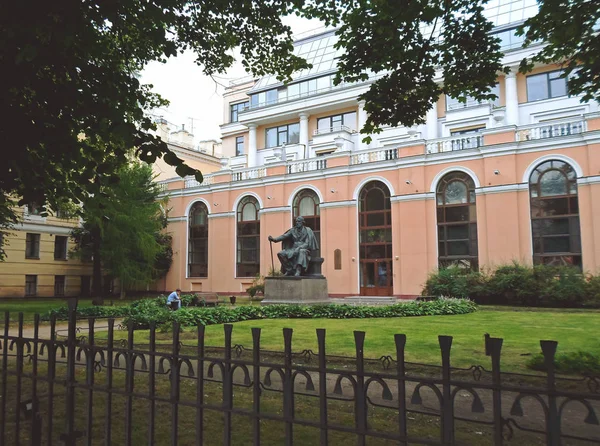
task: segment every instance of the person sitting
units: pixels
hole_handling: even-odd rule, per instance
[[[177,310],[181,308],[181,291],[180,289],[176,289],[176,291],[172,292],[168,297],[167,302],[167,306],[172,310]]]

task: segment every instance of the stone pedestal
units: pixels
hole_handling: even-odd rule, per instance
[[[261,303],[262,305],[279,304],[300,304],[305,305],[326,304],[330,303],[328,295],[327,280],[323,276],[319,277],[311,277],[301,276],[299,277],[269,277],[265,278],[265,285],[264,298]]]

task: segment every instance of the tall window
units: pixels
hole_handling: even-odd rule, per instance
[[[238,136],[240,137],[236,137],[236,156],[239,156],[244,154],[244,137],[242,136]]]
[[[466,108],[486,103],[486,101],[479,101],[474,98],[470,96],[466,96],[466,102],[460,102],[457,98],[453,98],[449,96],[446,96],[446,110],[452,110]],[[491,88],[491,93],[494,93],[497,97],[496,99],[489,102],[495,105],[499,105],[499,84],[497,84]]]
[[[230,121],[231,123],[238,122],[239,116],[238,117],[239,113],[240,112],[249,107],[249,101],[246,101],[246,102],[235,104],[230,105]]]
[[[576,173],[570,165],[562,161],[552,160],[543,163],[536,167],[530,176],[529,185],[532,224],[533,258],[535,264],[570,265],[581,267],[582,259]]]
[[[26,233],[26,248],[25,257],[28,259],[39,259],[40,255],[40,234]]]
[[[55,278],[54,291],[54,295],[57,296],[64,296],[65,294],[65,276],[63,275],[56,275]]]
[[[54,260],[67,260],[67,255],[68,237],[64,236],[56,236],[54,246]]]
[[[237,252],[236,277],[253,277],[260,273],[260,236],[259,205],[256,199],[251,196],[245,196],[239,203],[237,209]]]
[[[319,133],[325,133],[329,132],[338,131],[342,129],[342,127],[347,127],[350,131],[356,130],[357,124],[357,112],[350,112],[348,113],[340,114],[322,118],[317,119],[317,128]]]
[[[360,233],[359,237],[360,259],[360,291],[362,295],[372,295],[391,296],[393,287],[392,254],[392,227],[390,193],[388,187],[380,181],[371,181],[364,186],[360,193],[359,202],[359,225]]]
[[[208,210],[205,204],[201,202],[196,202],[192,207],[189,216],[189,229],[188,252],[188,277],[208,277]]]
[[[36,296],[37,292],[37,275],[26,275],[25,288],[25,296],[28,297]]]
[[[568,94],[566,77],[561,77],[563,72],[560,70],[550,72],[527,76],[526,80],[527,86],[527,95],[528,101],[534,101],[564,96]]]
[[[295,144],[299,142],[299,123],[292,124],[286,125],[266,129],[266,148],[276,147],[285,144]]]
[[[292,225],[298,216],[304,217],[305,223],[306,226],[313,230],[315,236],[320,247],[320,220],[319,199],[316,193],[309,189],[302,189],[295,197],[293,203],[293,216]],[[316,257],[320,257],[320,250],[312,253]]]
[[[475,184],[470,176],[463,172],[450,172],[442,178],[437,187],[437,198],[438,248],[438,259],[439,267],[457,266],[474,269],[478,269],[478,252]]]

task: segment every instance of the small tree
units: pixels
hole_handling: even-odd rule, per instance
[[[165,219],[162,214],[158,187],[152,180],[152,171],[149,165],[135,162],[118,169],[119,181],[103,183],[102,177],[95,178],[100,184],[99,193],[86,199],[83,204],[82,215],[84,225],[72,232],[76,242],[75,254],[84,257],[93,257],[93,297],[100,297],[102,293],[101,280],[102,270],[119,280],[122,291],[145,285],[166,274],[171,265],[170,243],[171,237],[161,232],[165,226]]]

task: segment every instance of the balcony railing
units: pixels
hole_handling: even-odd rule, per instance
[[[399,150],[396,148],[390,148],[386,149],[381,149],[370,151],[360,152],[352,155],[350,160],[350,164],[353,165],[361,164],[380,161],[394,160],[399,158]]]
[[[232,182],[254,179],[262,178],[266,176],[266,168],[260,167],[261,168],[243,169],[245,170],[236,171],[232,173]]]
[[[185,188],[193,188],[203,186],[207,186],[213,184],[214,180],[214,177],[210,175],[204,175],[202,183],[198,182],[195,178],[191,177],[186,178],[185,181]]]
[[[342,125],[338,125],[340,126],[334,126],[332,127],[315,129],[313,133],[314,137],[315,136],[327,134],[343,131],[350,133],[354,133],[357,131],[355,130],[354,130],[349,127]]]
[[[534,140],[579,134],[580,134],[586,131],[586,120],[571,120],[569,121],[558,122],[554,123],[538,124],[529,128],[519,129],[516,134],[517,141],[523,141]]]
[[[477,148],[483,146],[483,135],[471,134],[473,135],[468,135],[454,136],[437,140],[427,143],[426,148],[428,153],[435,153],[455,151]]]
[[[288,164],[287,169],[288,174],[304,172],[322,170],[327,168],[327,159],[322,159],[317,158],[317,159],[306,160],[295,162]]]

